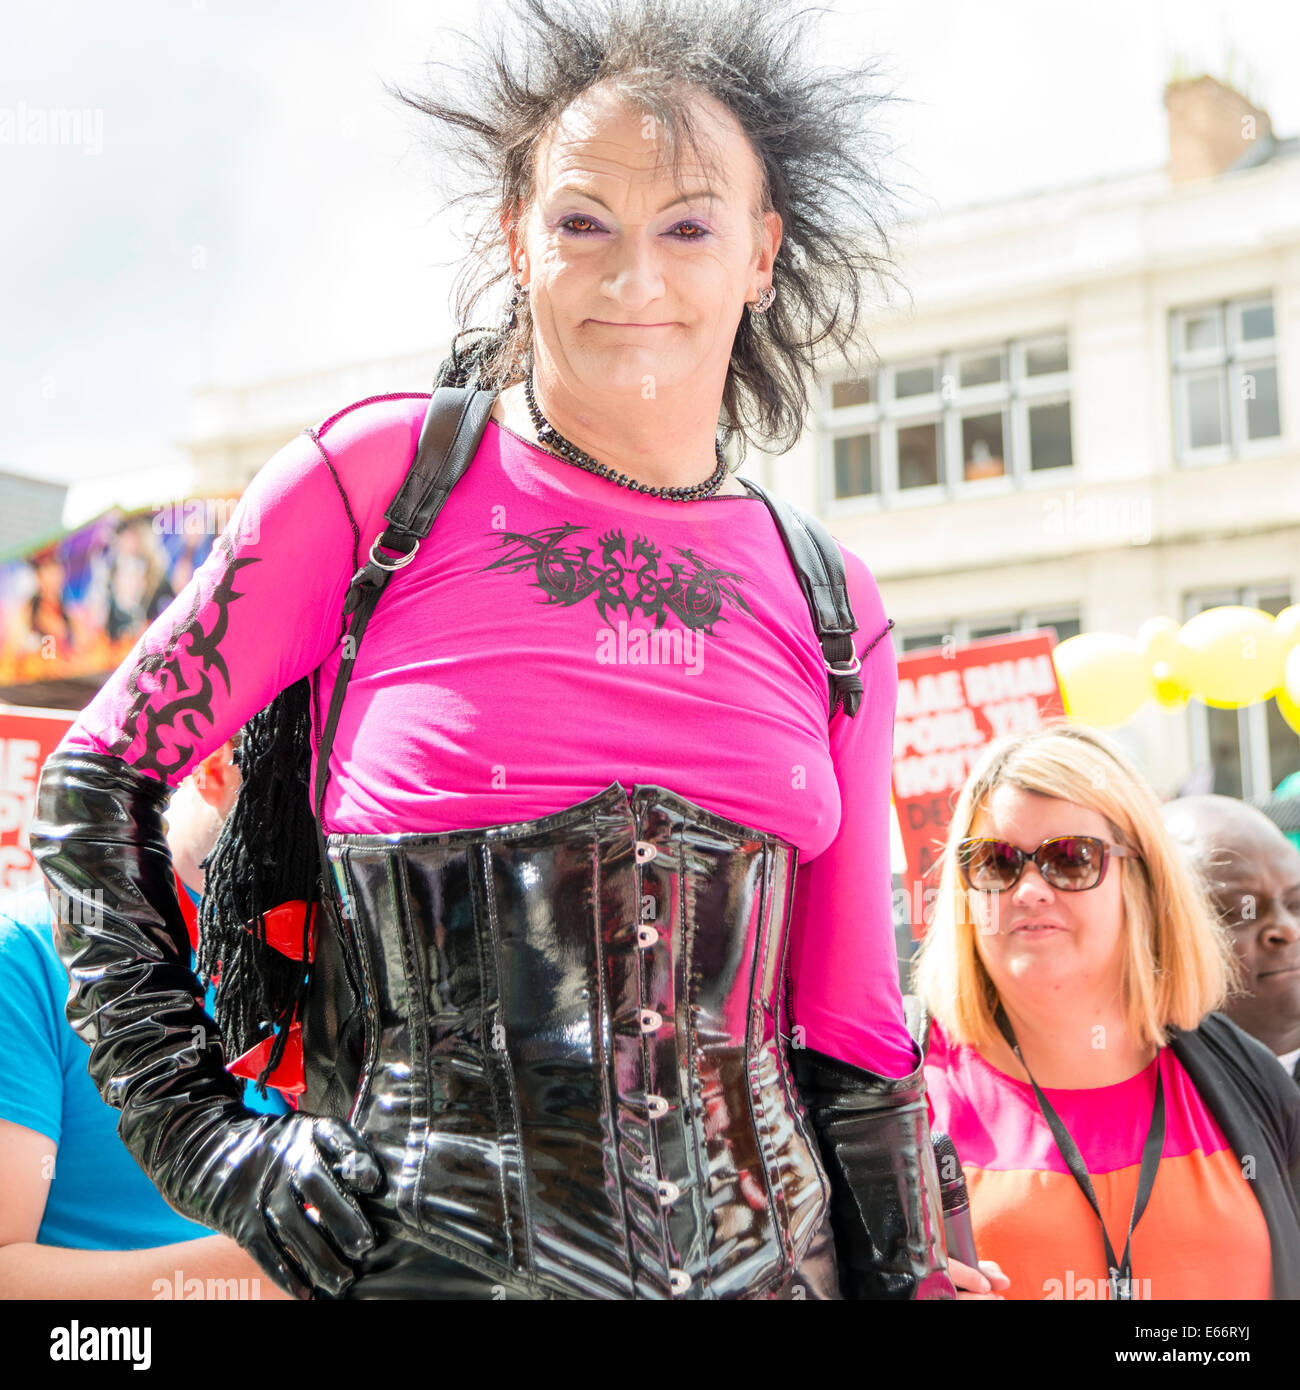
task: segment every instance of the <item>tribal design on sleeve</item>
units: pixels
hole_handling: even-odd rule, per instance
[[[572,606],[591,598],[603,621],[611,622],[611,611],[624,610],[631,621],[638,609],[654,619],[654,628],[662,628],[671,612],[688,628],[712,633],[715,622],[726,620],[722,610],[726,599],[747,613],[752,611],[738,586],[749,581],[736,572],[710,568],[692,550],[673,547],[686,563],[662,562],[659,548],[640,534],[629,544],[620,529],[608,532],[599,538],[599,560],[592,562],[596,552],[591,546],[565,544],[569,537],[585,528],[577,524],[565,523],[527,533],[501,533],[496,535],[506,553],[483,568],[534,572],[534,584],[546,595],[545,603]]]
[[[198,746],[209,737],[213,720],[214,674],[230,693],[230,675],[221,647],[229,626],[229,605],[242,595],[234,586],[236,573],[260,557],[235,558],[231,541],[223,533],[213,546],[226,560],[210,593],[197,586],[188,612],[178,616],[159,651],[142,651],[128,678],[129,706],[121,721],[119,735],[109,746],[110,753],[124,758],[138,771],[152,773],[165,782],[193,759]],[[143,739],[143,747],[132,757],[126,752]]]

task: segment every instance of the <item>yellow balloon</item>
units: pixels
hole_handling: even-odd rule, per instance
[[[1300,705],[1300,645],[1290,651],[1285,660],[1284,667],[1284,677],[1280,694],[1284,694],[1291,703]]]
[[[1185,685],[1175,675],[1173,665],[1167,661],[1157,661],[1152,668],[1152,686],[1155,698],[1162,708],[1175,711],[1184,708],[1189,700],[1190,694]]]
[[[1139,627],[1136,640],[1152,664],[1163,661],[1171,664],[1175,663],[1179,626],[1172,618],[1158,616],[1147,620]]]
[[[1300,736],[1300,691],[1300,645],[1296,645],[1287,655],[1284,667],[1284,685],[1274,694],[1279,712],[1292,730]],[[1300,612],[1300,605],[1286,611],[1278,617],[1283,617],[1292,612]]]
[[[1151,695],[1151,672],[1144,652],[1134,639],[1106,633],[1084,633],[1068,639],[1055,647],[1052,654],[1061,685],[1066,715],[1100,727],[1109,727],[1125,723],[1137,712]]]
[[[1279,640],[1287,651],[1300,642],[1300,604],[1294,604],[1283,610],[1274,618],[1274,628]]]
[[[1176,672],[1191,694],[1214,708],[1238,708],[1268,698],[1282,683],[1285,650],[1274,627],[1273,617],[1263,611],[1241,606],[1225,605],[1204,611],[1184,624],[1179,633]]]
[[[1296,734],[1300,736],[1300,704],[1290,698],[1285,690],[1279,690],[1275,696],[1276,702],[1280,713],[1287,724]]]
[[[1159,705],[1165,709],[1177,710],[1186,706],[1190,695],[1178,671],[1178,624],[1171,618],[1159,616],[1147,620],[1138,628],[1136,641],[1145,654],[1151,674],[1152,693]]]

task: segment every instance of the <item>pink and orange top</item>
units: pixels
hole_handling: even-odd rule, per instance
[[[1116,1253],[1122,1255],[1154,1100],[1157,1066],[1163,1081],[1166,1110],[1165,1144],[1148,1204],[1132,1237],[1132,1272],[1137,1297],[1145,1299],[1268,1299],[1271,1294],[1271,1250],[1264,1215],[1242,1172],[1248,1157],[1236,1155],[1171,1049],[1165,1046],[1142,1073],[1098,1089],[1042,1089],[1079,1149]],[[995,1260],[1011,1282],[1003,1297],[1011,1300],[1108,1298],[1106,1257],[1098,1220],[1063,1159],[1029,1084],[999,1071],[971,1046],[951,1043],[936,1020],[932,1024],[925,1067],[932,1128],[953,1138],[968,1186],[973,1234],[979,1258]]]

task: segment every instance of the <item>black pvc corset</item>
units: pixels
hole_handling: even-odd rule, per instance
[[[389,1178],[391,1212],[414,1239],[509,1283],[570,1297],[727,1297],[759,1294],[788,1280],[823,1223],[830,1191],[786,1055],[787,954],[798,850],[778,836],[728,820],[661,786],[612,782],[597,795],[533,820],[448,832],[327,835],[328,855],[344,908],[342,937],[363,997],[363,1062],[348,1118],[375,1144]],[[658,933],[651,945],[637,944],[643,925]]]
[[[617,781],[582,802],[528,822],[442,833],[324,834],[323,807],[332,743],[357,648],[385,586],[406,560],[378,559],[374,547],[410,558],[474,455],[492,399],[486,392],[440,389],[432,394],[416,457],[344,602],[353,647],[341,664],[318,749],[313,804],[325,885],[336,884],[341,902],[339,930],[322,932],[302,1021],[308,1109],[347,1116],[372,1142],[390,1181],[373,1206],[388,1204],[383,1229],[546,1297],[724,1297],[790,1293],[802,1254],[821,1293],[836,1297],[826,1177],[794,1086],[780,1028],[789,987],[786,958],[798,852],[784,840],[725,819],[659,786],[637,785],[629,797]],[[856,630],[837,544],[814,519],[747,483],[769,505],[806,597],[829,671],[829,709],[855,714],[863,691],[851,637]],[[646,883],[654,906],[671,902],[665,939],[641,940]],[[664,898],[661,878],[672,858],[673,897]]]

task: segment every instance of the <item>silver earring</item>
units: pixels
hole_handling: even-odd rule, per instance
[[[766,312],[775,300],[776,296],[776,290],[774,286],[770,285],[762,291],[758,300],[749,306],[753,314],[760,314]]]

